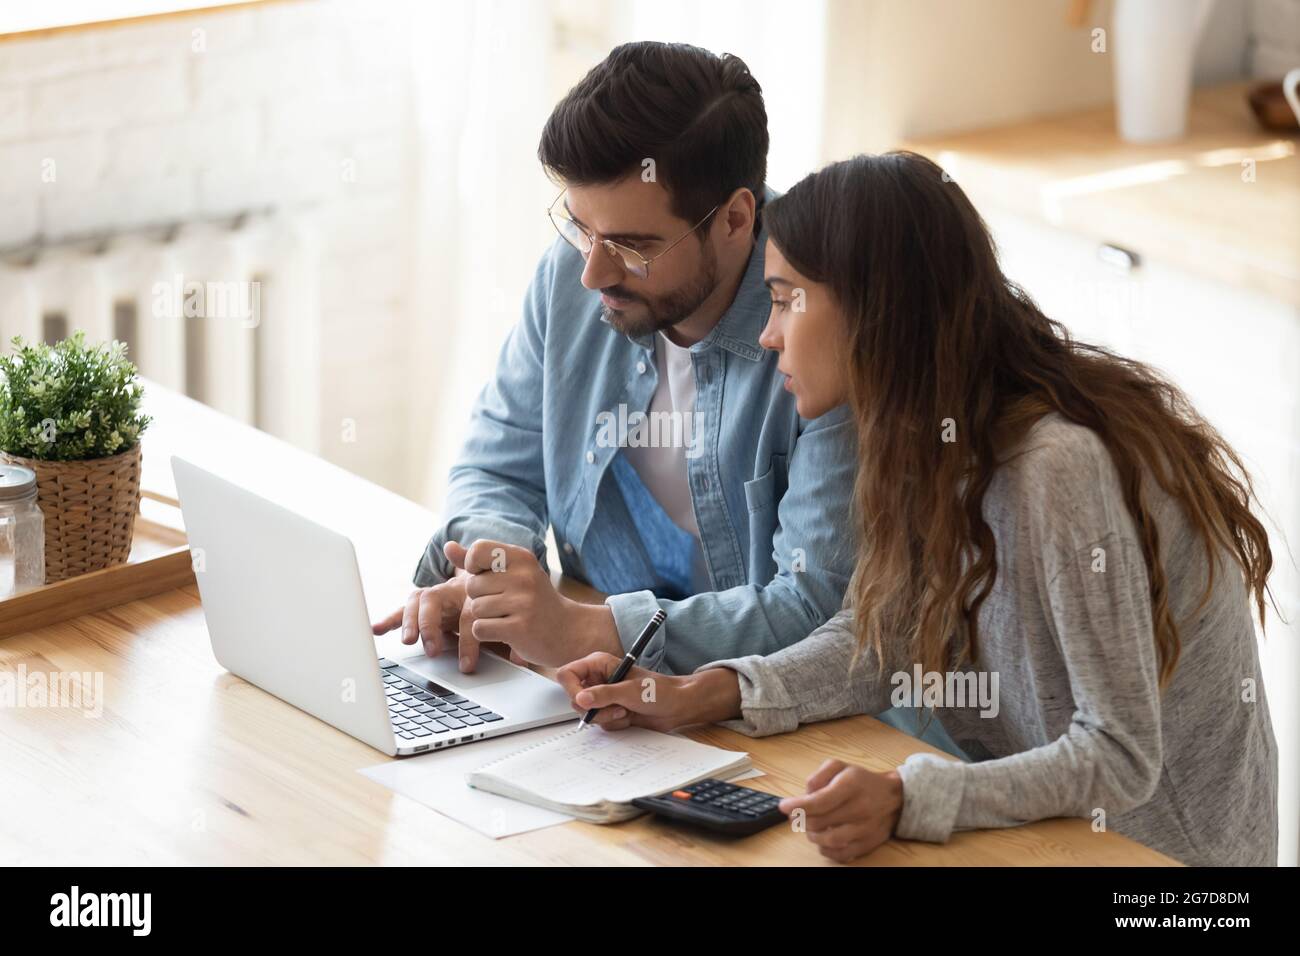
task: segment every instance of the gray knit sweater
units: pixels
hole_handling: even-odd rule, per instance
[[[1277,757],[1245,586],[1237,566],[1221,556],[1209,604],[1197,612],[1209,561],[1177,503],[1148,480],[1147,494],[1159,531],[1172,611],[1180,627],[1182,652],[1171,684],[1160,693],[1145,562],[1112,460],[1095,433],[1052,414],[1031,428],[1022,453],[997,470],[983,509],[997,542],[998,577],[980,613],[981,655],[974,668],[960,671],[965,690],[998,688],[996,698],[948,697],[934,711],[972,763],[914,753],[899,769],[906,793],[897,836],[943,843],[954,830],[1011,826],[1049,817],[1083,817],[1193,865],[1274,865],[1277,857]],[[886,648],[883,675],[869,650],[851,670],[852,616],[846,609],[795,645],[766,657],[750,656],[707,664],[739,672],[744,719],[725,724],[753,736],[789,731],[803,723],[886,710],[895,694],[912,691],[898,675],[918,676],[907,654]]]

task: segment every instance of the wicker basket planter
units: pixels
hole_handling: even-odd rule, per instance
[[[50,583],[125,562],[130,552],[136,515],[139,509],[141,449],[138,442],[131,449],[113,456],[86,460],[50,461],[16,456],[0,451],[0,462],[24,466],[33,470],[37,477],[37,502],[44,516],[46,582]]]

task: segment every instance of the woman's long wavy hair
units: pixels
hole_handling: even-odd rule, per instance
[[[857,425],[860,460],[854,497],[860,556],[849,588],[859,649],[873,648],[883,668],[886,641],[906,640],[911,660],[937,672],[979,660],[978,612],[994,586],[999,564],[993,535],[981,507],[995,470],[1037,420],[1052,410],[1096,433],[1113,459],[1145,556],[1162,689],[1171,678],[1180,654],[1179,628],[1171,613],[1157,527],[1142,487],[1145,472],[1179,502],[1205,548],[1209,572],[1202,607],[1213,586],[1217,552],[1227,551],[1240,569],[1263,623],[1271,554],[1264,526],[1252,513],[1253,487],[1239,457],[1178,389],[1151,367],[1075,340],[1002,273],[986,226],[962,190],[932,161],[913,153],[895,152],[837,162],[807,177],[770,204],[765,218],[771,240],[796,271],[830,289],[846,321],[848,399]]]

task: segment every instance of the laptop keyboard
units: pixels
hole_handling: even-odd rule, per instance
[[[389,710],[398,739],[413,741],[441,736],[450,732],[502,720],[501,716],[467,698],[385,658],[379,658],[379,664],[382,670]]]

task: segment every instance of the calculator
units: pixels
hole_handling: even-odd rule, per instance
[[[788,818],[778,808],[780,797],[713,778],[709,778],[665,794],[631,800],[633,805],[670,820],[686,823],[724,834],[743,836],[763,830]]]

